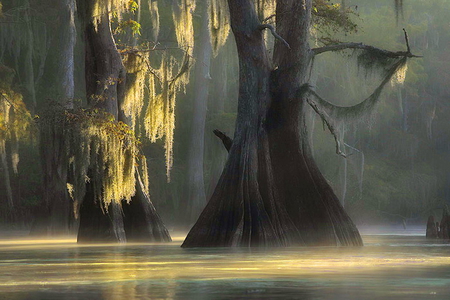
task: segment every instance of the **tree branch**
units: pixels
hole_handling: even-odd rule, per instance
[[[321,97],[307,84],[301,86],[297,93],[298,97],[306,97],[306,101],[321,118],[328,128],[335,139],[336,145],[336,153],[345,157],[346,156],[341,149],[341,142],[339,130],[337,128],[339,122],[346,121],[355,120],[372,111],[372,110],[377,103],[382,90],[386,84],[390,81],[393,75],[406,63],[407,57],[403,57],[393,64],[378,87],[374,91],[370,96],[361,102],[355,105],[346,107],[341,106],[337,106],[327,101]]]
[[[375,51],[383,54],[387,57],[394,58],[406,57],[411,58],[416,57],[423,57],[421,56],[414,55],[410,52],[409,43],[407,43],[408,51],[400,51],[394,52],[367,45],[360,43],[342,43],[331,45],[315,48],[311,49],[314,55],[320,54],[325,52],[345,50],[348,49],[356,49],[370,51]],[[405,30],[405,36],[407,41],[407,36]]]
[[[291,48],[288,42],[284,39],[276,32],[274,27],[270,24],[262,24],[258,26],[259,31],[260,30],[269,29],[274,37],[279,40],[289,49],[291,49]]]
[[[410,53],[411,53],[410,48],[408,36],[406,31],[404,27],[403,29],[404,33],[405,41],[407,48],[407,52]]]
[[[228,152],[230,151],[233,141],[231,138],[224,133],[220,131],[217,129],[216,129],[212,131],[215,135],[221,139],[224,146]]]
[[[322,120],[327,126],[333,136],[335,140],[336,146],[336,153],[346,158],[347,156],[341,149],[340,137],[340,133],[336,129],[334,125],[333,124],[331,116],[329,116],[325,110],[320,108],[319,105],[309,98],[307,98],[306,101],[321,118]]]

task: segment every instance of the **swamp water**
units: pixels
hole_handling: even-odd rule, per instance
[[[0,240],[0,299],[200,299],[383,299],[450,299],[450,244],[435,240],[426,240],[423,235],[410,234],[368,234],[363,232],[364,248],[331,248],[327,247],[268,249],[185,249],[179,248],[183,237],[175,238],[175,242],[163,244],[93,245],[77,245],[74,239],[58,240]]]

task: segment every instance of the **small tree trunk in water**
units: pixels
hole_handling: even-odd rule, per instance
[[[427,223],[426,234],[426,238],[438,238],[438,228],[436,227],[436,223],[434,217],[435,216],[429,216]]]
[[[310,148],[306,122],[306,100],[298,92],[306,79],[311,58],[308,38],[312,1],[279,0],[277,4],[277,32],[290,44],[290,49],[277,40],[274,51],[274,62],[278,68],[274,70],[269,62],[259,22],[251,0],[229,0],[231,23],[238,50],[240,70],[239,103],[235,134],[229,157],[221,178],[210,201],[183,243],[182,247],[221,246],[283,246],[299,244],[305,245],[363,245],[358,231],[314,162]]]
[[[206,203],[203,167],[204,157],[204,139],[205,125],[210,78],[210,65],[212,50],[209,33],[208,6],[206,2],[201,6],[202,12],[202,20],[200,30],[200,38],[196,53],[195,78],[193,105],[194,111],[192,117],[191,137],[189,141],[189,151],[187,177],[188,185],[188,197],[189,223],[194,222],[198,217]]]
[[[6,194],[9,208],[11,213],[15,212],[14,211],[14,203],[12,191],[11,186],[10,176],[9,169],[8,160],[7,162],[6,144],[4,140],[0,142],[0,153],[3,172],[4,181],[4,185],[6,190]]]
[[[443,215],[441,220],[440,227],[440,234],[443,240],[444,239],[450,239],[450,216],[447,207],[444,207]]]

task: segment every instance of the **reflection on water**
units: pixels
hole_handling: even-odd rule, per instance
[[[174,243],[160,244],[95,245],[77,245],[73,239],[44,241],[40,240],[0,241],[0,298],[13,299],[228,299],[430,299],[450,299],[450,244],[426,240],[424,236],[398,235],[367,235],[363,237],[366,246],[359,248],[330,248],[326,247],[271,249],[180,249],[182,237],[176,238]]]

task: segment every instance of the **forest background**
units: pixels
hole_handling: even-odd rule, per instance
[[[336,40],[362,42],[386,49],[396,50],[405,48],[402,27],[408,32],[410,45],[415,54],[421,54],[423,58],[409,61],[404,84],[386,88],[382,95],[383,99],[369,120],[340,128],[344,135],[347,158],[336,155],[334,139],[311,108],[309,126],[314,129],[311,138],[315,159],[356,225],[373,224],[423,224],[430,214],[440,215],[442,208],[450,202],[449,127],[448,120],[450,90],[448,83],[450,72],[450,62],[447,58],[450,41],[448,14],[449,0],[406,2],[398,17],[391,1],[345,0],[346,7],[354,12],[349,16],[357,26],[344,32],[330,28],[330,32],[313,32],[313,44],[321,45],[320,36],[326,35]],[[162,52],[170,52],[180,63],[187,53],[197,62],[191,69],[189,83],[178,93],[175,109],[175,126],[173,136],[173,159],[170,169],[170,182],[167,176],[167,140],[159,140],[153,143],[144,135],[139,136],[142,151],[147,159],[151,198],[157,210],[168,227],[190,229],[213,190],[225,163],[227,152],[212,130],[218,129],[232,136],[237,109],[238,65],[233,38],[228,37],[222,47],[210,47],[208,55],[198,53],[202,43],[202,30],[205,26],[201,3],[192,13],[194,40],[189,41],[192,45],[180,45],[176,25],[172,20],[173,7],[171,1],[138,1],[139,8],[128,17],[140,23],[126,22],[127,16],[113,25],[117,44],[138,44],[147,42]],[[0,21],[0,85],[2,92],[0,103],[0,150],[2,157],[0,168],[0,226],[6,228],[29,229],[48,208],[44,197],[42,169],[39,152],[39,121],[47,109],[49,102],[57,100],[59,92],[54,90],[52,82],[58,79],[58,65],[54,65],[54,56],[62,49],[56,36],[58,31],[55,20],[58,13],[52,6],[54,2],[25,0],[15,1],[3,0]],[[378,84],[376,74],[368,74],[361,70],[350,52],[340,53],[326,53],[316,60],[311,80],[322,92],[324,96],[339,105],[349,105],[367,97]],[[83,39],[80,20],[76,19],[76,43],[74,47],[74,99],[85,99]],[[197,103],[198,93],[204,86],[195,83],[196,65],[211,65],[207,75],[209,90],[206,103]],[[158,26],[148,15],[156,2],[158,6]],[[6,108],[16,110],[14,121],[6,120]],[[209,59],[208,63],[199,64],[199,57]],[[198,169],[203,170],[202,176],[198,176]],[[211,39],[217,43],[221,36]],[[204,149],[198,148],[204,140]]]

